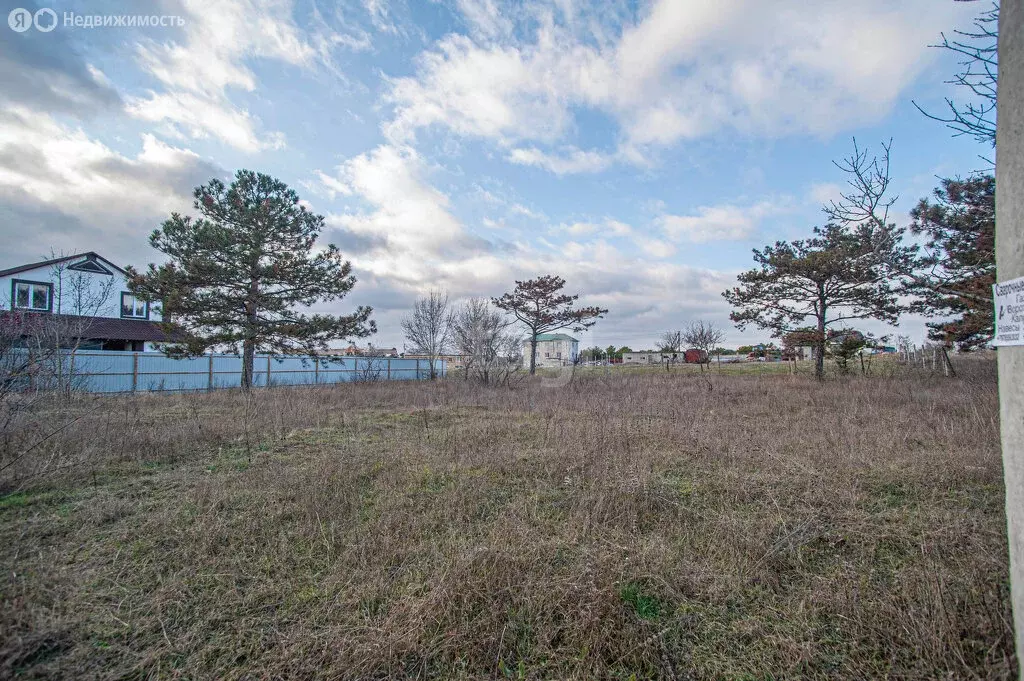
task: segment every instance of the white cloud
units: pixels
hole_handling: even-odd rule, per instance
[[[316,37],[320,50],[309,42],[293,21],[292,0],[221,0],[211,3],[200,0],[182,0],[185,17],[182,41],[140,42],[136,49],[136,60],[141,68],[162,84],[164,91],[151,90],[144,96],[128,97],[125,108],[132,115],[151,122],[164,122],[193,138],[215,137],[227,144],[247,152],[284,147],[283,132],[259,133],[258,122],[246,110],[233,104],[228,96],[231,89],[251,92],[257,89],[257,78],[247,64],[250,59],[270,59],[301,67],[311,67],[331,44],[345,43],[344,36],[320,33]]]
[[[151,91],[148,98],[129,98],[126,104],[127,113],[137,118],[156,123],[167,122],[177,127],[171,128],[176,131],[183,129],[194,139],[206,138],[212,135],[240,150],[254,152],[264,149],[280,149],[286,145],[283,132],[257,133],[258,122],[247,111],[228,105],[224,101],[186,92],[171,92],[160,94]]]
[[[317,178],[320,186],[329,199],[333,199],[339,194],[347,196],[352,195],[352,188],[344,182],[333,176],[328,175],[322,171],[316,171]],[[313,184],[309,186],[316,192],[317,185]]]
[[[514,24],[507,18],[502,16],[498,4],[493,0],[456,0],[458,9],[470,26],[478,33],[489,38],[508,33],[512,30]]]
[[[0,113],[0,213],[19,216],[18,220],[0,219],[0,233],[11,252],[22,252],[29,245],[37,251],[31,254],[34,258],[53,247],[57,250],[99,250],[111,253],[110,257],[137,255],[154,258],[145,237],[174,211],[187,212],[191,204],[190,188],[215,176],[223,176],[223,171],[186,149],[170,146],[147,134],[141,137],[141,149],[135,157],[123,156],[79,129],[62,125],[49,116],[23,109],[7,109]],[[15,235],[26,230],[33,234],[30,245]]]
[[[537,220],[544,220],[547,218],[544,214],[534,210],[520,203],[515,203],[509,206],[509,210],[511,213],[520,215]]]
[[[629,236],[633,231],[631,226],[620,221],[608,218],[605,222],[606,227],[614,236]]]
[[[558,175],[582,173],[597,173],[611,165],[612,160],[609,156],[593,151],[585,151],[573,148],[566,149],[562,154],[552,154],[546,153],[534,147],[514,149],[509,153],[508,159],[516,164],[540,167]]]
[[[555,231],[561,231],[574,236],[580,236],[591,235],[599,233],[605,237],[622,237],[631,235],[633,232],[632,227],[625,223],[611,218],[608,218],[600,222],[577,222],[560,225]]]
[[[764,201],[748,207],[741,207],[732,205],[705,206],[698,208],[695,215],[678,215],[666,214],[656,218],[656,223],[668,237],[674,241],[687,241],[693,243],[704,243],[716,241],[735,241],[748,239],[753,237],[762,218],[784,209],[782,205],[768,201]]]
[[[811,202],[823,205],[828,205],[833,201],[840,202],[843,189],[837,183],[814,183],[811,187],[808,193],[808,197]]]
[[[395,141],[409,141],[418,128],[440,124],[461,135],[497,138],[514,138],[556,140],[569,120],[555,82],[547,82],[517,47],[496,45],[481,47],[468,36],[450,35],[442,39],[435,50],[420,55],[417,76],[393,79],[387,99],[397,107],[396,115],[385,127],[386,134]]]
[[[797,0],[737,0],[733,2],[656,0],[639,19],[610,29],[602,6],[588,12],[543,1],[502,15],[485,0],[459,2],[471,34],[446,36],[419,57],[415,75],[392,80],[386,100],[396,108],[384,131],[394,140],[410,141],[418,128],[441,126],[458,135],[488,138],[513,151],[507,155],[514,162],[535,165],[556,173],[599,172],[616,160],[645,164],[645,147],[664,147],[729,128],[757,135],[828,134],[885,116],[902,91],[936,55],[926,47],[941,31],[974,11],[954,3],[914,0],[896,5],[879,0],[851,3],[830,0],[809,6]],[[535,146],[563,147],[574,131],[575,110],[587,107],[609,115],[617,126],[608,132],[619,148],[613,155],[575,149],[566,155]]]
[[[415,296],[434,288],[446,289],[455,301],[471,296],[496,296],[509,289],[515,280],[551,273],[565,277],[569,292],[582,292],[581,304],[598,304],[613,311],[589,337],[600,338],[617,328],[633,338],[656,334],[695,315],[725,319],[729,311],[719,293],[731,283],[730,274],[663,261],[674,253],[675,245],[653,237],[635,239],[642,254],[608,241],[618,236],[636,235],[626,223],[612,219],[573,223],[562,228],[573,237],[568,243],[554,244],[535,234],[531,241],[506,244],[485,241],[455,215],[448,196],[430,184],[429,168],[422,157],[409,147],[386,144],[343,162],[326,184],[364,202],[366,207],[329,215],[327,237],[335,241],[352,261],[360,281],[349,303],[376,305],[380,327],[393,330],[381,335],[381,342],[401,344],[396,330],[401,315]],[[491,237],[505,232],[502,222],[483,217],[481,225]]]
[[[563,227],[564,231],[572,235],[587,235],[592,234],[597,231],[598,227],[596,224],[587,222],[576,222]]]
[[[654,238],[642,237],[637,240],[638,246],[645,255],[655,258],[667,258],[673,256],[676,252],[676,246],[665,240]]]

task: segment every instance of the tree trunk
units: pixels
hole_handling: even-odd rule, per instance
[[[818,331],[816,341],[815,372],[815,376],[819,381],[824,379],[824,374],[825,334],[825,318],[823,313],[818,320]]]
[[[537,333],[531,334],[530,351],[529,375],[535,375],[536,363]]]
[[[242,367],[241,386],[244,392],[250,392],[253,384],[255,345],[254,341],[248,339],[243,342],[243,356]]]
[[[254,361],[256,338],[256,327],[258,319],[256,308],[256,301],[259,291],[259,283],[257,277],[253,276],[250,281],[248,297],[246,304],[247,319],[249,324],[246,333],[246,337],[243,343],[243,355],[241,385],[244,392],[249,393],[253,385]],[[252,263],[251,269],[255,271],[258,261]],[[267,378],[269,383],[269,372]]]

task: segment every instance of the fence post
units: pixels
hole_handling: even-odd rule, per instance
[[[270,387],[271,383],[271,357],[268,353],[267,360],[267,368],[266,383],[266,387]]]
[[[420,375],[420,361],[417,357],[416,362],[416,380],[420,380],[421,376]]]
[[[390,380],[391,378],[391,359],[392,358],[388,357],[387,362],[387,379]]]
[[[209,356],[208,371],[208,392],[212,392],[214,388],[214,355],[212,352]]]
[[[948,355],[948,353],[945,347],[943,347],[942,350],[944,362],[945,372],[946,375],[956,377],[956,373],[954,368]]]
[[[133,352],[133,357],[132,382],[132,391],[133,393],[137,391],[138,381],[138,373],[139,357],[137,352]]]
[[[319,363],[320,359],[315,355],[313,359],[314,363],[314,384],[319,384]]]

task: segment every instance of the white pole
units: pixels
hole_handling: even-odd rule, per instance
[[[999,21],[999,70],[997,116],[998,121],[996,182],[999,190],[996,200],[996,246],[997,282],[1024,276],[1024,30],[1024,0],[1002,0]],[[1015,622],[1018,657],[1024,652],[1024,412],[1024,346],[1000,347],[998,354],[1001,438],[1006,490],[1006,505],[1010,559],[1011,594]]]

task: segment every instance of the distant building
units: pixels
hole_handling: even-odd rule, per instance
[[[446,366],[449,371],[459,371],[464,369],[467,361],[471,359],[470,355],[450,354],[442,354],[437,357],[446,363]],[[421,359],[425,360],[430,359],[426,354],[405,352],[401,356],[406,359]]]
[[[574,364],[579,356],[579,341],[571,336],[561,333],[541,334],[537,336],[536,367],[542,367],[561,366]],[[531,343],[528,337],[523,343],[523,350],[524,362],[528,367],[530,359]]]
[[[628,352],[622,354],[622,364],[639,364],[696,363],[706,361],[707,353],[701,350],[691,349],[684,351],[650,351]]]
[[[332,356],[376,357],[399,357],[398,352],[396,348],[378,348],[371,345],[365,348],[361,348],[353,344],[344,348],[330,348],[317,354]]]
[[[637,351],[622,353],[622,364],[658,364],[671,361],[681,361],[683,353],[679,352],[666,352]]]

